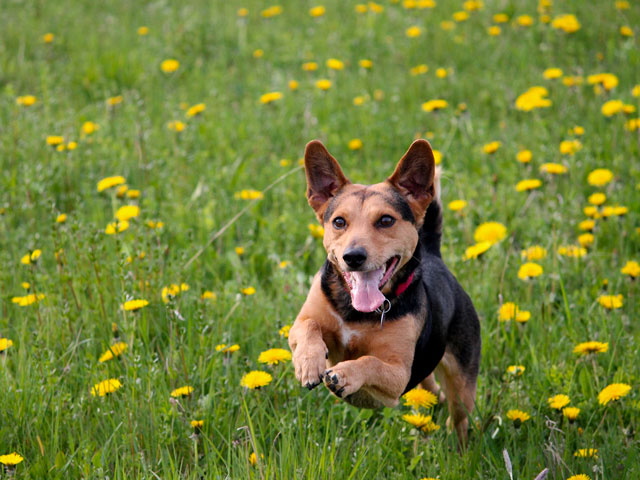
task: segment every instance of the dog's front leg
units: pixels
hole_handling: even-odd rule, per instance
[[[363,388],[374,398],[384,405],[391,407],[396,405],[409,380],[410,370],[403,362],[393,363],[368,354],[353,360],[349,360],[338,363],[325,372],[323,379],[327,387],[340,398],[345,398]]]
[[[316,321],[310,318],[305,318],[298,317],[295,322],[289,333],[289,344],[293,353],[292,358],[295,369],[295,373],[296,377],[305,388],[311,389],[318,385],[322,380],[323,375],[326,369],[326,362],[328,350],[322,336],[322,330]]]

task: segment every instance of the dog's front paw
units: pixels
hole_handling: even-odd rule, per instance
[[[306,349],[297,348],[292,359],[295,369],[296,378],[300,381],[302,385],[310,390],[319,385],[321,381],[326,368],[327,351],[326,346],[322,345],[323,349],[319,347]]]
[[[352,367],[352,361],[345,361],[338,364],[324,372],[323,379],[326,386],[337,396],[341,398],[344,398],[358,391],[363,386],[363,381],[355,368]]]

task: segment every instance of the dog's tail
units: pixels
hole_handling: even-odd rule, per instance
[[[437,166],[435,171],[434,180],[434,197],[425,214],[423,225],[420,234],[421,242],[429,253],[439,256],[441,256],[440,248],[442,232],[442,207],[440,195],[441,193],[440,181],[442,170],[440,166]]]

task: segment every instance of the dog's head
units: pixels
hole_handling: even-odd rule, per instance
[[[381,306],[392,284],[394,276],[412,257],[418,241],[418,232],[422,224],[426,210],[434,196],[434,159],[430,144],[425,140],[415,140],[397,165],[392,175],[383,182],[371,185],[352,184],[344,175],[338,163],[320,141],[315,140],[307,144],[305,152],[305,166],[307,181],[307,197],[325,231],[323,241],[329,260],[342,274],[349,288],[353,306],[357,311],[370,312]]]

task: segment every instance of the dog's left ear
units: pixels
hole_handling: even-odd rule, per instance
[[[430,143],[422,138],[414,141],[397,165],[395,170],[387,181],[401,193],[407,200],[417,222],[421,223],[427,209],[435,194],[434,183],[435,163]]]

